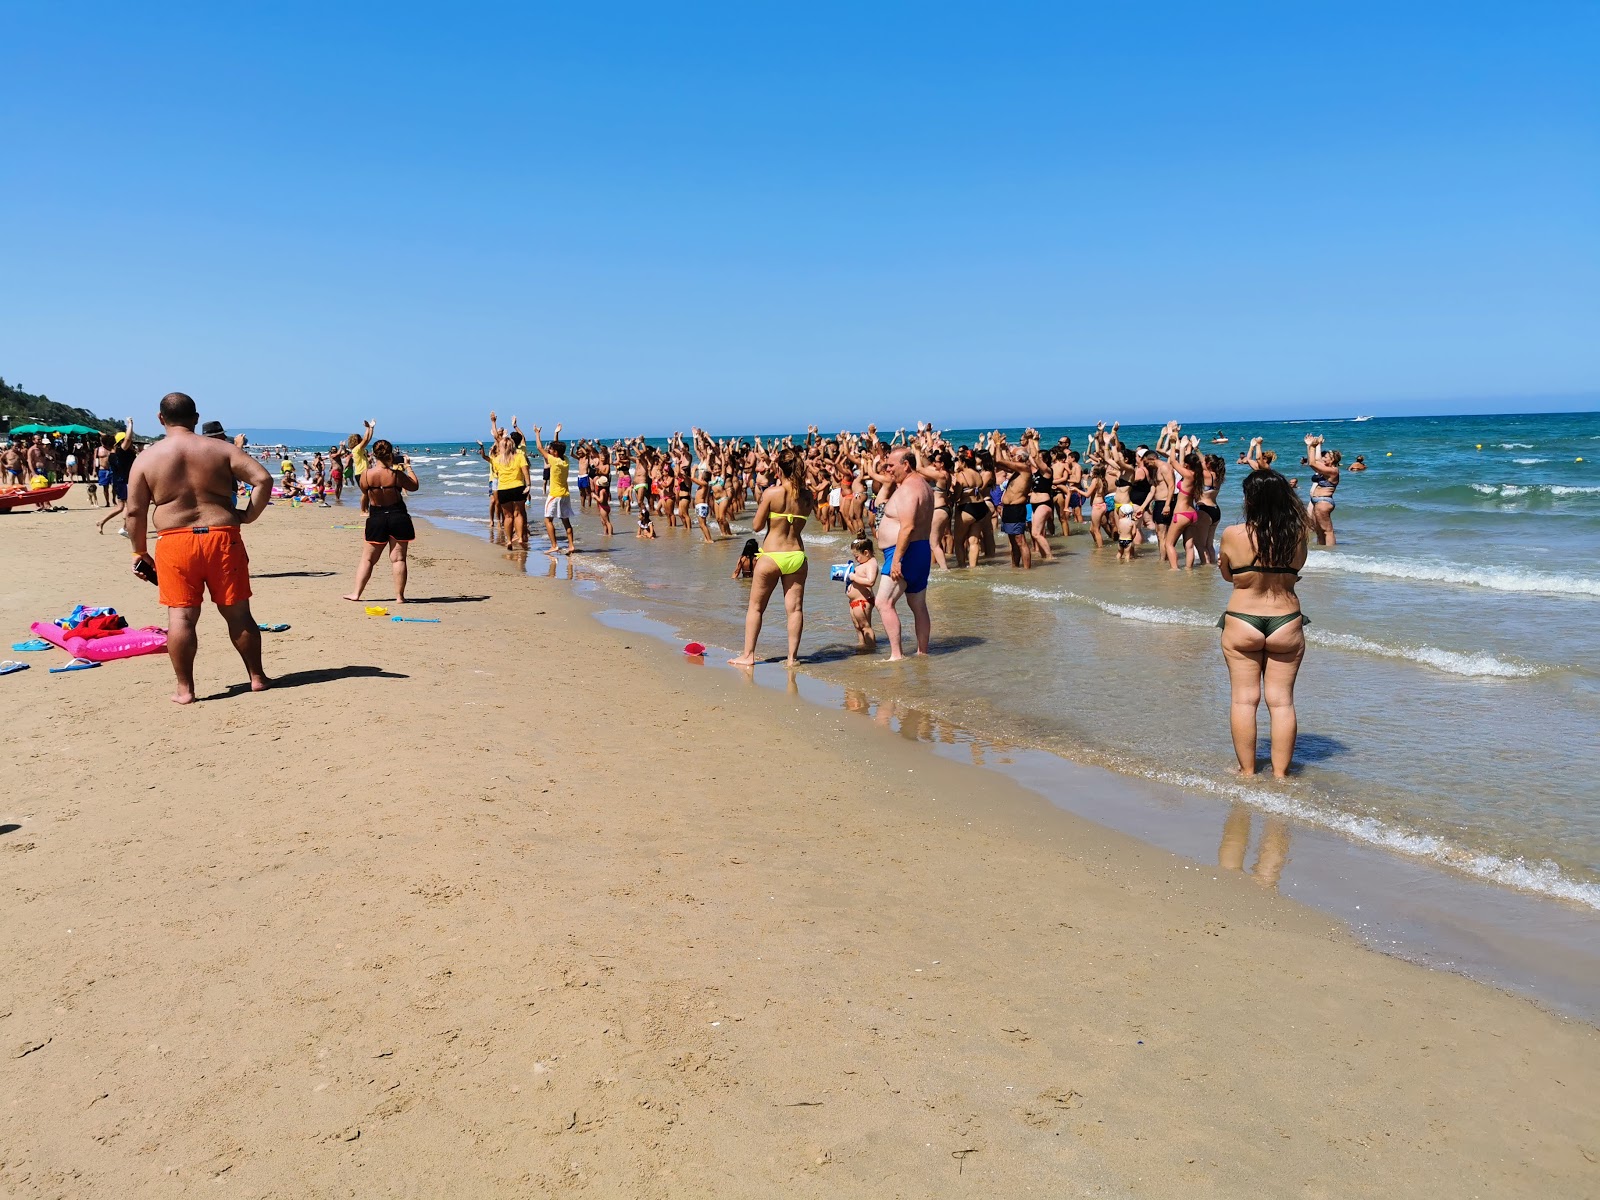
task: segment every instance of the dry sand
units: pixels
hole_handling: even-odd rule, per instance
[[[294,625],[267,640],[266,666],[286,687],[252,696],[214,613],[202,620],[198,706],[175,709],[164,657],[52,677],[46,653],[0,684],[8,711],[0,840],[6,968],[0,990],[0,1189],[13,1196],[1068,1196],[1579,1196],[1600,1194],[1597,1031],[1478,984],[1371,953],[1319,914],[1070,817],[994,774],[952,764],[853,715],[816,708],[729,670],[695,669],[662,644],[602,628],[564,582],[521,578],[494,548],[425,528],[416,549],[412,596],[486,598],[414,608],[442,625],[393,625],[343,601],[360,533],[329,528],[355,513],[275,507],[250,531],[258,619]],[[7,644],[79,600],[117,606],[137,624],[160,621],[154,590],[129,574],[126,544],[74,512],[0,517],[0,613]],[[391,595],[381,567],[369,599]]]

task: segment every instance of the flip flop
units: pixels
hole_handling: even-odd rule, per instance
[[[437,618],[414,618],[398,616],[394,616],[390,618],[392,622],[413,623],[441,623],[441,619]]]
[[[35,638],[24,642],[16,643],[11,646],[12,651],[30,652],[47,650],[52,648],[52,643],[42,639]]]
[[[271,632],[276,633],[288,631],[291,628],[289,624],[282,623],[270,624],[258,623],[258,630],[265,632]]]
[[[14,660],[6,660],[0,663],[0,676],[2,676],[26,670],[30,668],[30,664]]]
[[[101,667],[102,663],[79,658],[75,658],[70,662],[62,666],[49,668],[50,673],[61,673],[79,671]]]

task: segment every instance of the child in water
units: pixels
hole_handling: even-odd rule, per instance
[[[655,539],[658,535],[651,521],[651,515],[648,507],[641,503],[638,513],[638,525],[636,537],[642,539]]]
[[[851,619],[859,638],[859,648],[868,651],[875,650],[877,644],[872,622],[874,589],[879,576],[879,569],[875,547],[868,538],[859,538],[850,545],[854,561],[844,576]]]
[[[755,564],[759,549],[759,544],[756,539],[751,538],[746,541],[731,578],[736,580],[752,578]]]
[[[1137,548],[1139,541],[1139,510],[1130,503],[1125,502],[1117,506],[1115,519],[1118,545],[1118,562],[1130,561],[1137,557]]]

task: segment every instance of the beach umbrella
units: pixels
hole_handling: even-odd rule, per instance
[[[10,434],[32,434],[43,433],[97,435],[102,431],[79,424],[67,424],[55,425],[34,423],[11,427]]]

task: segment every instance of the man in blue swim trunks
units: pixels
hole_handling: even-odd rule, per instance
[[[889,454],[888,471],[894,486],[885,502],[876,533],[885,557],[876,596],[876,607],[882,618],[891,650],[890,661],[901,661],[901,622],[895,605],[903,594],[913,616],[918,655],[928,654],[931,625],[925,594],[932,563],[930,539],[933,509],[933,491],[918,471],[915,451],[901,446]]]

